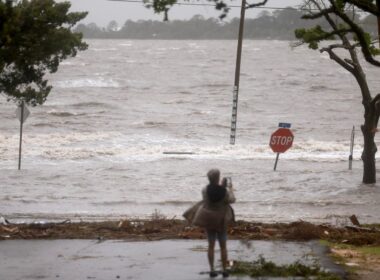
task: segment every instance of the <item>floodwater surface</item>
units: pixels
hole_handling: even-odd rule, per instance
[[[244,43],[236,145],[229,145],[229,141],[236,41],[170,41],[88,40],[90,48],[76,57],[63,62],[58,73],[51,76],[50,80],[54,87],[45,105],[30,109],[31,114],[24,127],[22,171],[17,171],[19,124],[14,112],[17,107],[2,97],[0,101],[0,214],[16,220],[59,219],[118,219],[124,217],[147,217],[155,213],[178,218],[186,208],[201,198],[201,188],[207,184],[207,169],[219,167],[225,176],[231,176],[236,189],[237,202],[235,208],[238,219],[265,221],[291,221],[302,219],[310,221],[344,223],[349,215],[356,214],[361,221],[376,222],[380,211],[380,189],[378,185],[365,186],[361,184],[361,167],[360,155],[362,147],[360,128],[363,118],[360,91],[354,79],[325,55],[302,47],[292,49],[287,41],[248,41]],[[293,148],[281,156],[277,172],[272,172],[275,156],[269,148],[269,137],[280,122],[291,122],[295,138]],[[357,128],[353,171],[348,171],[348,157],[352,126]],[[367,66],[367,77],[374,94],[380,90],[380,82],[377,69]],[[172,155],[164,152],[183,152],[192,154]]]

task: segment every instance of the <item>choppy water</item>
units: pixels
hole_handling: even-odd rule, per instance
[[[288,221],[300,219],[315,221],[343,221],[347,215],[356,214],[364,221],[378,221],[380,194],[379,186],[361,186],[361,141],[358,129],[353,172],[347,170],[350,132],[354,124],[359,129],[363,114],[359,89],[351,76],[329,60],[328,56],[303,48],[291,49],[288,42],[274,41],[245,41],[244,48],[239,106],[237,146],[229,146],[229,132],[236,43],[232,41],[158,41],[90,40],[90,49],[73,59],[63,62],[59,72],[50,78],[55,88],[44,106],[31,109],[32,114],[25,125],[24,136],[23,170],[17,172],[18,122],[14,115],[15,105],[0,97],[0,185],[0,214],[16,219],[56,219],[67,218],[100,219],[130,216],[146,217],[156,210],[170,217],[179,216],[189,206],[200,198],[200,190],[206,183],[205,174],[210,167],[218,167],[234,180],[238,202],[235,206],[238,218],[266,221]],[[291,122],[295,138],[294,147],[281,157],[278,172],[273,172],[274,155],[268,146],[270,134],[276,129],[278,122]],[[379,70],[368,67],[368,80],[375,93],[380,91]],[[168,151],[193,152],[194,155],[173,156],[162,154]]]

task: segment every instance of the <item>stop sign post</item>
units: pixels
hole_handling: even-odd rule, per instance
[[[274,167],[274,171],[276,171],[277,165],[279,158],[280,153],[284,153],[285,152],[292,146],[294,138],[294,136],[291,130],[290,131],[291,124],[285,123],[280,123],[278,129],[271,135],[270,142],[269,144],[273,152],[277,153],[276,159]]]

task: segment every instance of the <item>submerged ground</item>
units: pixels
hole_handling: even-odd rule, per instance
[[[291,49],[287,41],[244,41],[238,121],[237,145],[229,145],[233,79],[236,43],[232,41],[177,41],[89,40],[90,49],[75,58],[63,62],[58,73],[51,77],[54,88],[45,105],[31,109],[31,115],[24,126],[23,171],[17,172],[19,122],[14,115],[15,105],[4,100],[0,102],[0,175],[1,181],[0,214],[21,221],[76,219],[97,220],[132,218],[147,218],[156,210],[169,217],[180,216],[186,208],[201,198],[200,189],[208,183],[205,175],[210,168],[219,167],[225,176],[231,176],[236,188],[237,203],[235,208],[238,219],[268,222],[291,222],[300,219],[316,222],[344,223],[347,216],[355,214],[364,222],[378,222],[380,191],[378,186],[361,186],[361,140],[359,127],[364,116],[358,87],[350,75],[330,61],[327,56],[303,47]],[[280,122],[291,122],[295,138],[293,148],[279,158],[278,172],[272,172],[275,158],[269,147],[269,138]],[[349,141],[353,125],[357,128],[353,171],[348,171]],[[378,73],[368,66],[367,78],[374,91],[380,88]],[[192,152],[192,155],[166,155],[167,151]]]
[[[205,248],[206,244],[204,231],[198,228],[189,227],[184,221],[164,219],[157,217],[151,220],[124,220],[116,222],[80,223],[73,223],[66,221],[59,223],[11,224],[0,226],[2,269],[6,275],[15,279],[50,277],[56,274],[58,278],[67,279],[74,277],[117,277],[124,279],[166,279],[205,279],[204,275],[197,275],[202,271],[207,271]],[[315,225],[304,222],[285,224],[264,224],[239,221],[229,229],[229,238],[237,241],[230,242],[231,260],[240,261],[256,261],[261,254],[267,261],[274,261],[277,265],[293,263],[299,261],[310,266],[317,264],[341,277],[349,277],[349,279],[374,279],[380,271],[380,257],[378,253],[380,244],[380,231],[378,226],[355,227],[348,225],[344,227],[334,227],[330,225]],[[332,248],[333,255],[329,255],[328,248]],[[156,273],[163,278],[153,278]],[[72,269],[80,266],[81,270]]]

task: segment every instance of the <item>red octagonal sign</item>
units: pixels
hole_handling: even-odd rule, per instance
[[[291,130],[289,129],[284,128],[280,128],[274,132],[271,136],[270,141],[270,146],[274,153],[283,153],[285,152],[292,146],[293,142],[294,136]]]

